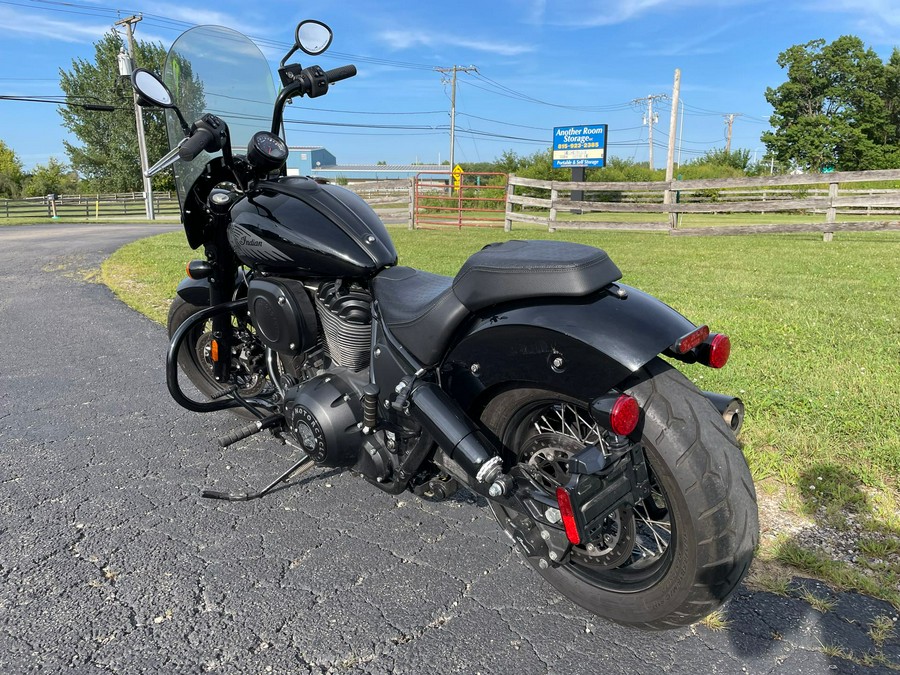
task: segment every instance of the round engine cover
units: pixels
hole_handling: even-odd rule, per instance
[[[286,391],[286,420],[291,431],[304,450],[319,464],[336,467],[347,467],[355,464],[363,443],[363,434],[357,425],[361,418],[361,405],[349,386],[342,380],[332,375],[321,375]]]
[[[318,332],[318,324],[312,302],[302,284],[295,280],[271,277],[263,279],[250,280],[248,292],[248,309],[259,338],[267,346],[277,352],[299,354],[315,345]]]

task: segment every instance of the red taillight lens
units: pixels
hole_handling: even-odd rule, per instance
[[[704,325],[682,337],[673,345],[672,349],[678,354],[684,354],[690,351],[705,341],[710,333],[708,326]]]
[[[640,415],[640,408],[636,399],[628,395],[623,394],[616,401],[610,413],[610,430],[619,435],[626,436],[633,432],[638,423]]]
[[[556,493],[557,499],[565,530],[567,537],[572,544],[578,545],[581,540],[576,521],[574,512],[568,492],[564,487],[558,487]]]
[[[709,343],[706,365],[713,368],[722,368],[727,362],[730,356],[731,347],[730,340],[727,335],[721,334],[716,334]]]

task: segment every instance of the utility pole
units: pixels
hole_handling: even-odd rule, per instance
[[[672,181],[674,173],[674,163],[675,147],[677,132],[677,118],[680,92],[681,70],[675,68],[674,77],[671,114],[670,118],[669,137],[666,170],[666,181]]]
[[[726,154],[730,153],[731,142],[732,140],[733,125],[736,117],[742,116],[742,113],[731,113],[723,115],[723,117],[726,121],[727,127]]]
[[[674,165],[675,147],[677,131],[677,122],[678,108],[680,93],[681,73],[681,69],[675,69],[674,76],[672,102],[667,153],[666,171],[665,178],[670,187],[666,190],[664,198],[665,204],[673,204],[675,193],[671,188],[674,173]],[[678,214],[673,212],[669,214],[670,227],[674,229],[677,225]]]
[[[146,176],[149,165],[142,112],[141,108],[138,104],[138,97],[137,92],[133,92],[133,97],[136,120],[136,127],[145,200],[146,217],[151,220],[155,220],[155,213],[153,203],[152,183],[150,178]],[[120,61],[120,75],[130,78],[131,73],[135,65],[136,48],[133,33],[133,24],[142,20],[142,16],[134,15],[116,22],[115,26],[125,26],[129,47],[129,58],[126,64],[124,59]],[[130,80],[127,86],[131,87]]]
[[[452,171],[455,166],[455,119],[456,97],[457,72],[477,72],[477,68],[473,65],[465,67],[455,65],[447,68],[436,67],[434,70],[443,74],[452,73],[451,82],[451,101],[450,124],[450,166]]]
[[[652,94],[642,98],[634,99],[631,104],[647,105],[647,112],[643,120],[643,124],[648,126],[649,131],[648,135],[649,153],[649,164],[651,171],[654,167],[653,160],[653,127],[658,121],[658,114],[653,113],[653,102],[659,100],[668,100],[667,94]]]

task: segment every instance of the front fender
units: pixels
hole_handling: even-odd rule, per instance
[[[620,285],[628,294],[624,299],[605,292],[582,298],[557,298],[552,301],[528,301],[479,312],[467,331],[451,350],[442,365],[442,385],[464,410],[492,398],[494,391],[521,386],[550,389],[583,400],[588,400],[613,388],[697,326],[661,301],[636,289]]]
[[[185,277],[178,285],[175,293],[185,301],[196,306],[202,307],[209,306],[210,300],[210,284],[209,279],[193,279],[189,277]],[[239,270],[235,276],[235,288],[239,290],[244,282],[244,276]],[[243,297],[247,294],[243,290],[239,295]]]
[[[208,279],[193,279],[189,277],[185,277],[177,286],[176,294],[186,302],[193,305],[202,307],[208,306],[210,302],[210,298],[209,294],[210,286]]]

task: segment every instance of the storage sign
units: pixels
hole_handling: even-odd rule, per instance
[[[598,125],[583,125],[553,128],[552,164],[553,168],[587,167],[592,168],[604,167],[607,147],[607,124]]]

